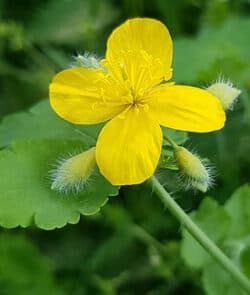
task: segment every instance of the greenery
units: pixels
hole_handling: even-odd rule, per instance
[[[164,128],[163,133],[167,134],[176,142],[196,151],[206,161],[210,161],[216,168],[216,185],[205,194],[182,190],[170,144],[164,139],[163,152],[155,175],[172,196],[200,227],[228,256],[241,272],[250,278],[250,62],[249,40],[250,30],[250,1],[190,0],[171,1],[167,0],[121,0],[78,0],[14,1],[0,0],[0,190],[0,294],[6,295],[35,294],[64,294],[131,295],[135,294],[158,295],[170,294],[225,295],[245,294],[230,276],[197,242],[162,204],[149,183],[118,188],[111,185],[95,170],[85,188],[80,194],[62,195],[51,190],[48,174],[58,159],[93,147],[102,125],[78,126],[62,121],[50,108],[48,100],[48,86],[55,73],[70,66],[78,53],[90,52],[104,57],[106,40],[112,29],[128,18],[136,16],[146,16],[159,19],[167,25],[174,40],[174,79],[177,83],[205,87],[214,82],[220,76],[230,80],[242,93],[233,111],[228,113],[227,124],[223,130],[207,134],[189,134]]]

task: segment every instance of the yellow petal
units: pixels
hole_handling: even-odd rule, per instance
[[[171,66],[172,62],[172,41],[168,30],[160,21],[148,18],[135,18],[127,21],[115,29],[110,36],[107,43],[106,60],[106,65],[110,72],[122,79],[125,72],[131,84],[131,86],[134,90],[139,95],[148,88],[154,86],[164,80],[170,79],[172,74]]]
[[[149,105],[150,111],[154,114],[154,118],[162,125],[171,128],[179,130],[195,132],[208,132],[220,129],[224,126],[225,120],[225,113],[221,103],[215,96],[204,90],[195,87],[165,84],[158,87],[151,91],[145,99],[146,99]]]
[[[140,52],[142,50],[151,56],[157,58],[161,60],[165,71],[168,71],[171,66],[172,62],[172,42],[171,37],[168,30],[164,24],[157,20],[149,18],[135,18],[128,20],[122,24],[113,31],[108,40],[107,44],[107,48],[106,57],[109,59],[115,59],[119,58],[121,52],[136,51]]]
[[[128,185],[140,183],[152,176],[156,168],[160,156],[162,141],[162,134],[160,126],[151,119],[148,112],[134,107],[131,107],[122,114],[116,117],[106,124],[99,135],[96,148],[96,158],[98,166],[102,174],[114,185]]]
[[[50,85],[50,103],[55,112],[64,119],[75,124],[95,124],[112,118],[121,112],[126,108],[126,102],[121,99],[123,95],[122,89],[121,89],[114,84],[111,88],[107,77],[102,70],[79,68],[71,68],[58,73],[53,79],[52,83]]]

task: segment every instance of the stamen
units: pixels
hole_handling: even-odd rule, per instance
[[[136,115],[138,115],[140,111],[138,105],[136,103],[134,109],[135,109]]]
[[[122,76],[124,81],[128,80],[128,76],[126,72],[124,64],[120,63],[122,64],[119,64],[119,66],[121,70]]]
[[[130,89],[133,99],[135,99],[136,96],[135,91],[132,87]]]
[[[144,102],[141,106],[144,111],[148,112],[149,110],[149,105],[145,103]]]
[[[104,103],[108,103],[107,102],[104,95],[104,90],[105,89],[101,88],[101,97]]]
[[[95,110],[98,104],[98,102],[94,102],[96,103],[93,103],[91,107],[93,111]]]

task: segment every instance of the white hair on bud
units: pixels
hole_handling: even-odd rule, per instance
[[[206,89],[207,91],[217,97],[221,102],[225,110],[232,110],[234,106],[237,101],[237,99],[241,93],[241,90],[238,89],[234,87],[232,82],[230,80],[226,80],[221,74],[216,81],[216,82],[212,84],[208,87]]]
[[[214,170],[212,165],[208,165],[207,161],[202,159],[195,153],[191,152],[185,148],[177,145],[174,149],[174,153],[176,161],[180,171],[179,176],[179,182],[182,189],[187,190],[191,189],[195,190],[199,190],[205,192],[214,185]]]
[[[79,53],[75,56],[73,56],[73,61],[71,65],[71,67],[79,67],[95,69],[101,69],[102,67],[102,65],[100,63],[101,58],[94,54],[89,52],[85,52],[82,54]]]
[[[94,170],[95,164],[95,148],[92,148],[79,154],[74,153],[66,157],[62,157],[56,161],[53,165],[53,169],[50,170],[48,175],[51,182],[51,189],[56,191],[62,194],[71,194],[69,193],[77,194],[85,188],[91,181],[90,177]]]
[[[188,191],[186,190],[200,191],[204,193],[208,190],[215,186],[215,181],[214,179],[216,174],[215,172],[215,168],[211,164],[205,163],[201,160],[202,163],[206,172],[206,177],[202,179],[192,177],[192,176],[185,174],[185,172],[180,170],[179,175],[179,184],[182,189]]]

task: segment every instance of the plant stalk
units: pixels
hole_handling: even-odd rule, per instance
[[[149,181],[156,195],[160,198],[163,203],[169,210],[205,250],[226,270],[239,285],[239,286],[249,294],[250,294],[250,281],[232,262],[219,248],[192,220],[184,211],[175,201],[159,182],[154,175]]]

